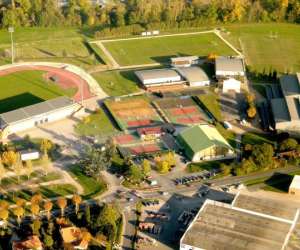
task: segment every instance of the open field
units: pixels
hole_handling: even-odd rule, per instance
[[[268,72],[270,68],[275,69],[281,72],[291,71],[295,72],[300,70],[300,26],[295,24],[287,24],[271,23],[259,24],[247,24],[223,26],[231,33],[223,36],[228,40],[233,43],[236,47],[241,49],[246,57],[246,62],[258,71],[262,72],[264,69]]]
[[[4,76],[0,76],[0,113],[9,111],[26,106],[37,103],[60,96],[64,95],[71,96],[77,91],[73,89],[64,90],[57,85],[46,81],[43,76],[46,73],[43,71],[25,71],[23,72],[19,72]]]
[[[180,36],[159,37],[148,39],[130,40],[103,42],[104,46],[107,48],[118,63],[123,66],[132,65],[156,63],[167,63],[170,57],[178,56],[193,55],[206,56],[210,53],[214,53],[220,55],[235,55],[235,52],[230,48],[213,33],[209,33],[207,34],[199,34]]]
[[[93,74],[93,76],[98,82],[102,89],[110,96],[118,96],[125,95],[140,91],[140,89],[137,84],[138,80],[134,73],[134,71],[130,70],[119,71],[117,70],[115,71],[109,71],[97,73]]]
[[[205,107],[212,116],[218,121],[222,121],[222,116],[221,109],[218,98],[219,99],[218,95],[212,92],[201,95],[196,96]]]
[[[166,117],[172,124],[177,125],[184,125],[182,126],[207,123],[211,122],[210,118],[207,115],[196,103],[191,97],[187,98],[168,98],[163,100],[159,100],[155,102],[157,105],[163,112]]]
[[[274,145],[276,142],[276,136],[274,136],[267,134],[262,134],[250,132],[246,132],[248,133],[243,134],[242,139],[242,144],[245,145],[247,144],[254,145],[265,143],[268,143]]]
[[[159,125],[163,123],[156,111],[151,105],[149,101],[145,98],[141,97],[135,97],[133,98],[129,98],[118,101],[106,101],[105,104],[108,109],[118,125],[122,130],[138,128],[139,127],[143,127]]]

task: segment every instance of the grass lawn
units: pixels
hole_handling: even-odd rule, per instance
[[[242,144],[244,145],[248,144],[255,145],[264,143],[268,143],[274,145],[276,142],[276,137],[268,134],[261,134],[252,132],[248,132],[244,134],[243,133],[242,140]]]
[[[236,146],[236,135],[232,130],[228,130],[223,127],[222,124],[218,123],[216,124],[216,128],[219,132],[227,141],[234,149]]]
[[[107,188],[106,183],[103,181],[97,181],[94,179],[85,175],[82,170],[82,167],[78,165],[74,165],[69,167],[69,170],[74,179],[82,186],[84,190],[84,194],[83,195],[85,199],[88,199],[100,194],[106,190]]]
[[[93,74],[93,76],[98,82],[101,87],[109,96],[118,96],[125,95],[140,91],[140,89],[137,84],[138,84],[138,78],[135,76],[134,71],[121,71],[115,70],[117,71],[109,71],[97,73]]]
[[[57,85],[52,83],[47,82],[43,77],[44,71],[23,71],[0,77],[0,113],[9,111],[26,106],[37,103],[60,96],[64,95],[73,96],[76,90],[72,89],[64,90]]]
[[[98,109],[97,112],[89,116],[84,118],[81,122],[79,122],[75,128],[75,130],[79,135],[86,136],[96,136],[96,135],[100,136],[107,135],[111,135],[117,132],[117,130],[113,125],[109,118],[108,117],[102,109]]]
[[[287,24],[271,23],[259,24],[255,24],[245,24],[225,26],[230,33],[230,34],[224,36],[237,47],[242,49],[243,52],[246,57],[246,62],[258,71],[262,72],[264,69],[268,72],[270,68],[276,69],[280,72],[291,71],[295,72],[300,70],[300,26],[295,24]]]
[[[214,117],[216,120],[221,121],[222,121],[222,116],[221,109],[220,105],[218,101],[218,95],[214,93],[211,92],[211,93],[200,95],[198,97],[199,99],[207,109]]]
[[[170,57],[179,56],[193,55],[206,56],[210,53],[214,53],[220,55],[235,55],[235,52],[233,51],[214,34],[196,34],[194,35],[178,36],[164,37],[160,37],[148,39],[115,41],[104,43],[105,47],[109,50],[117,62],[122,66],[153,63],[164,63],[168,62]]]
[[[209,171],[213,169],[219,169],[222,163],[229,164],[233,161],[231,160],[219,160],[217,161],[209,161],[198,163],[192,163],[187,166],[187,171],[191,173],[198,172],[205,170],[207,170]]]

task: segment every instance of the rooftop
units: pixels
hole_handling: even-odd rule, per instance
[[[144,81],[145,80],[149,80],[161,78],[180,78],[180,76],[175,70],[171,69],[153,69],[151,70],[146,70],[136,71],[135,73],[140,79]]]
[[[280,83],[282,91],[284,96],[289,96],[300,95],[300,82],[299,80],[300,76],[299,72],[297,75],[285,75],[280,78]]]
[[[181,67],[177,69],[178,73],[182,75],[188,82],[198,82],[209,81],[209,78],[204,70],[199,67],[195,66],[191,67]]]
[[[217,57],[215,62],[216,66],[216,71],[225,71],[240,72],[244,72],[244,68],[243,59],[239,58],[229,57]]]
[[[0,114],[0,126],[1,128],[3,124],[9,124],[23,120],[27,119],[31,117],[39,115],[53,111],[62,108],[67,107],[74,104],[73,100],[67,97],[63,96],[32,105],[22,108],[18,109],[8,112]]]
[[[289,188],[300,189],[300,175],[295,175],[293,179],[292,183],[291,183]]]
[[[13,244],[12,249],[15,250],[32,250],[30,249],[42,250],[43,248],[42,244],[38,236],[34,235],[33,235],[22,241],[14,241]]]
[[[284,98],[276,98],[271,100],[271,104],[272,110],[274,117],[276,123],[290,121],[291,118],[290,117],[288,109],[287,104]]]
[[[199,59],[199,57],[197,56],[186,56],[182,57],[175,57],[171,58],[171,62],[174,63],[184,61],[195,61]]]

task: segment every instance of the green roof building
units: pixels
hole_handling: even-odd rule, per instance
[[[225,139],[218,131],[215,127],[208,125],[200,125],[188,128],[183,131],[178,135],[177,139],[179,143],[183,148],[187,157],[193,162],[199,162],[204,160],[208,160],[230,158],[234,158],[235,156],[234,150]]]

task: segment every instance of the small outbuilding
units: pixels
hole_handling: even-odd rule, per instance
[[[225,139],[218,131],[216,128],[210,125],[199,125],[197,126],[191,127],[184,130],[178,135],[177,139],[179,143],[184,150],[187,157],[193,162],[199,162],[205,160],[209,160],[231,158],[235,158],[234,150]]]
[[[292,181],[292,182],[289,187],[289,194],[294,195],[298,197],[300,197],[300,175],[295,175]]]
[[[167,85],[177,84],[181,82],[181,77],[175,70],[171,69],[155,69],[151,70],[146,70],[136,71],[135,74],[143,85],[147,88],[152,87],[158,86]]]
[[[197,56],[186,56],[184,57],[177,57],[171,58],[171,66],[176,67],[190,67],[190,66],[198,64],[199,60],[199,57]]]
[[[233,78],[230,78],[223,81],[223,87],[222,89],[223,93],[229,93],[227,92],[233,91],[237,93],[240,93],[241,89],[241,83],[240,81]]]
[[[188,82],[189,86],[207,86],[211,83],[210,82],[209,78],[205,71],[201,68],[196,66],[191,66],[193,67],[183,67],[177,68],[178,73]]]
[[[215,74],[217,78],[231,77],[240,76],[245,76],[245,71],[244,62],[242,58],[234,57],[217,57],[215,61]]]

